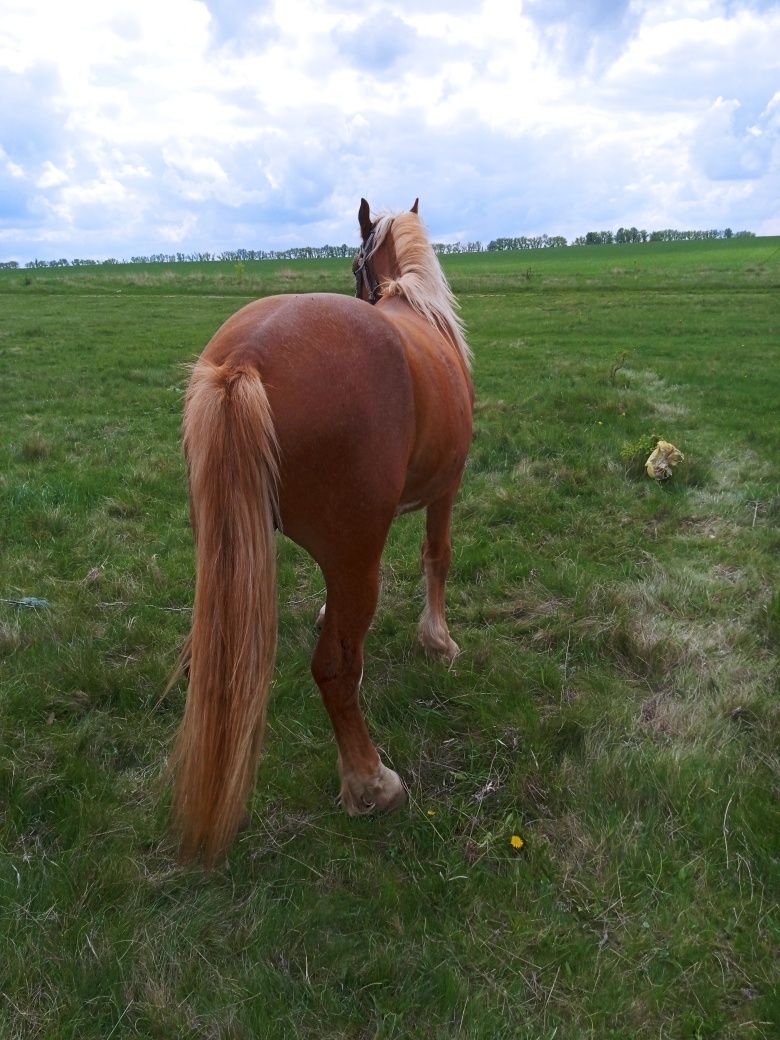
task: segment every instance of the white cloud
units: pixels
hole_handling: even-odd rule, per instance
[[[360,0],[107,0],[63,5],[52,0],[5,1],[0,30],[0,196],[0,241],[9,257],[92,252],[97,256],[155,252],[171,241],[196,250],[354,240],[356,203],[363,194],[378,206],[407,206],[417,193],[435,238],[480,237],[544,231],[572,236],[596,226],[741,226],[780,233],[780,94],[780,7],[776,4],[722,0],[581,0],[528,0],[522,5],[496,0]]]
[[[36,182],[36,187],[43,189],[55,187],[63,184],[67,182],[68,178],[67,174],[62,170],[57,167],[51,162],[47,160],[43,164],[42,172]]]

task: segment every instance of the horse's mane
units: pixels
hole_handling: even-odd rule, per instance
[[[372,254],[380,247],[390,232],[400,272],[399,277],[382,282],[382,294],[387,297],[398,296],[406,300],[413,309],[448,336],[459,351],[467,367],[471,367],[472,354],[465,340],[463,324],[457,312],[458,305],[425,232],[423,225],[415,213],[405,212],[396,215],[386,214],[379,217],[375,227]]]

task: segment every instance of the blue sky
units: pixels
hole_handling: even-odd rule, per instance
[[[363,195],[377,208],[405,209],[420,195],[422,216],[436,240],[471,240],[543,232],[573,237],[589,230],[625,226],[750,229],[759,234],[780,234],[780,3],[757,0],[617,0],[483,0],[100,0],[0,0],[0,259],[129,257],[159,252],[285,247],[355,241],[357,204]]]

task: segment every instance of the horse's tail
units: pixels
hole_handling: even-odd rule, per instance
[[[241,823],[260,751],[277,640],[276,563],[274,540],[278,448],[267,395],[259,374],[251,367],[220,365],[201,360],[195,365],[188,388],[183,425],[184,444],[189,473],[191,513],[197,553],[196,591],[189,645],[189,682],[185,710],[172,760],[175,777],[173,817],[181,836],[181,854],[185,860],[201,854],[207,865],[224,855]]]

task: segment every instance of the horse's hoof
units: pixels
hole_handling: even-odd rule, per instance
[[[435,631],[421,625],[418,633],[420,642],[427,653],[449,662],[453,661],[460,653],[460,648],[450,636],[447,631]]]
[[[406,788],[398,774],[380,763],[377,772],[368,778],[362,778],[357,776],[343,777],[341,787],[341,805],[350,816],[366,815],[378,811],[390,812],[398,808],[406,802],[408,797]]]

